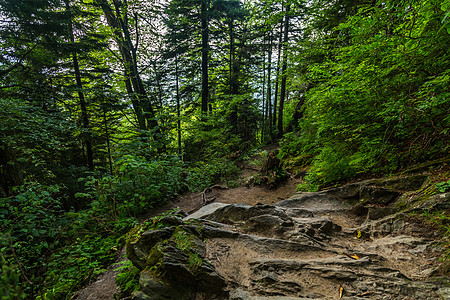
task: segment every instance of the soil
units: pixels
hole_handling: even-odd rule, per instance
[[[252,205],[259,203],[272,204],[288,198],[296,192],[296,188],[300,181],[299,179],[289,178],[276,189],[269,189],[265,187],[257,186],[242,186],[234,188],[225,188],[218,185],[214,186],[205,193],[201,192],[194,193],[190,192],[180,195],[174,200],[161,207],[155,209],[149,212],[142,217],[142,221],[160,214],[166,211],[177,207],[187,213],[193,212],[203,206],[204,193],[208,199],[214,199],[214,201],[228,204],[235,203],[242,203]],[[120,265],[116,264],[125,260],[124,255],[125,252],[123,248],[115,263],[107,268],[104,274],[100,275],[96,280],[91,282],[84,288],[75,294],[71,299],[88,300],[107,300],[114,299],[114,295],[117,291],[117,287],[115,279],[119,271],[115,271]],[[258,168],[244,164],[240,178],[243,179],[256,174],[259,172]]]
[[[296,227],[295,235],[287,235],[290,229],[284,230],[280,233],[255,227],[240,227],[240,223],[224,225],[223,229],[239,232],[245,239],[213,238],[206,240],[207,259],[226,280],[230,292],[236,293],[233,299],[241,299],[239,293],[244,293],[242,299],[254,299],[245,297],[245,290],[255,292],[261,295],[285,295],[321,299],[338,299],[340,290],[357,297],[376,299],[391,299],[403,288],[401,299],[447,299],[448,293],[443,298],[437,294],[438,287],[422,288],[418,281],[424,282],[440,268],[439,258],[443,250],[443,246],[436,243],[439,237],[434,235],[419,222],[411,217],[404,217],[404,223],[398,223],[399,219],[380,219],[369,224],[367,211],[359,212],[351,209],[351,205],[323,195],[319,198],[316,193],[296,193],[296,186],[300,183],[300,179],[291,178],[274,190],[259,186],[227,188],[222,185],[215,185],[202,192],[183,194],[164,206],[148,213],[144,220],[176,207],[189,214],[194,212],[211,202],[230,204],[239,203],[251,205],[266,204],[275,204],[286,212],[291,209],[288,202],[307,196],[302,202],[294,207],[291,215]],[[74,296],[75,299],[113,299],[117,289],[115,281],[117,266],[111,266],[104,274]],[[242,181],[259,172],[254,166],[242,165]],[[412,285],[406,285],[399,279],[404,276],[410,279]],[[362,231],[370,232],[370,238],[361,235]],[[306,245],[304,250],[296,250],[295,246]],[[336,224],[329,230],[322,224]],[[391,226],[389,233],[382,233],[386,226]],[[290,198],[283,205],[280,201]],[[279,247],[273,247],[273,243],[278,243]],[[409,292],[417,294],[411,298]],[[117,261],[125,259],[121,255]],[[307,198],[314,194],[318,197]],[[302,216],[302,212],[311,214]],[[302,228],[309,229],[305,231],[298,230]],[[266,206],[259,205],[261,210]]]

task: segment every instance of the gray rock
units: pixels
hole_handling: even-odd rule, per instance
[[[367,220],[376,220],[382,218],[383,218],[394,213],[398,211],[398,209],[391,207],[368,207],[367,218]]]
[[[363,186],[360,190],[360,202],[366,204],[377,204],[386,205],[393,202],[396,198],[400,196],[400,193],[391,189],[381,187],[371,186]]]
[[[255,295],[247,291],[240,288],[236,288],[236,289],[231,290],[229,294],[229,299],[232,300],[297,300],[314,299],[309,297],[307,298],[296,297],[280,296],[269,296]],[[320,299],[322,298],[317,298]]]
[[[421,188],[425,181],[427,180],[428,176],[420,174],[421,175],[415,175],[400,177],[392,177],[377,179],[372,179],[365,182],[369,185],[373,185],[381,187],[384,187],[396,190],[403,191],[413,191]]]
[[[417,208],[425,209],[430,210],[446,210],[450,209],[450,192],[445,192],[447,193],[442,193],[433,195],[431,196],[420,204]]]
[[[141,269],[145,269],[146,265],[146,261],[149,254],[152,248],[159,242],[163,240],[167,239],[171,237],[175,229],[172,227],[164,228],[160,230],[153,230],[144,232],[137,240],[131,241],[127,244],[126,248],[126,252],[127,256],[133,263],[137,267]]]
[[[139,282],[141,290],[133,296],[136,299],[140,299],[145,300],[149,299],[153,300],[174,299],[187,300],[192,298],[193,293],[189,286],[182,286],[178,285],[174,286],[172,284],[154,280],[153,276],[147,272],[143,271],[140,276]],[[138,294],[140,298],[137,298]]]
[[[269,215],[278,217],[285,221],[289,220],[290,218],[284,211],[274,206],[262,204],[258,204],[254,206],[247,205],[243,204],[232,204],[219,208],[215,211],[206,217],[206,219],[227,224],[244,223],[248,220],[253,217],[257,217],[263,215]]]
[[[218,202],[214,202],[214,203],[209,204],[202,207],[198,210],[192,214],[191,214],[184,218],[184,220],[197,219],[202,219],[209,215],[213,213],[220,208],[222,208],[229,205],[230,204],[226,204]]]
[[[314,215],[312,211],[306,209],[294,208],[290,208],[284,210],[288,216],[296,218],[309,218],[314,217]]]
[[[350,209],[352,206],[351,204],[327,192],[320,192],[316,193],[298,193],[286,200],[280,201],[275,205],[282,208],[292,208],[308,210],[312,212],[312,213],[321,212],[338,211]]]

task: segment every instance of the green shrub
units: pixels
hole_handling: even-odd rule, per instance
[[[239,172],[239,168],[232,162],[226,159],[223,158],[219,159],[215,159],[209,162],[198,162],[189,164],[187,168],[187,173],[186,182],[188,186],[190,191],[199,191],[217,182],[226,181],[235,178]]]
[[[81,180],[85,181],[85,185],[87,188],[87,193],[79,193],[75,196],[82,198],[86,197],[92,199],[91,206],[93,210],[100,211],[112,215],[116,219],[131,216],[136,216],[154,207],[162,205],[169,199],[175,196],[184,188],[183,177],[183,166],[181,160],[175,156],[169,156],[156,160],[147,161],[145,158],[129,155],[125,155],[116,162],[116,175],[103,177],[99,179],[92,176]]]

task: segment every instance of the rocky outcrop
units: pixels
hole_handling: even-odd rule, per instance
[[[212,295],[221,295],[225,286],[224,278],[216,272],[214,266],[205,259],[206,253],[206,245],[200,227],[183,223],[181,219],[172,217],[167,220],[162,219],[161,224],[171,224],[164,228],[149,230],[142,233],[136,232],[129,241],[126,248],[128,257],[141,271],[140,282],[141,290],[134,295],[134,299],[191,299],[197,294],[209,295],[208,298],[212,299]]]
[[[426,179],[422,176],[364,181],[316,193],[299,193],[275,205],[209,204],[183,220],[177,218],[163,221],[166,227],[138,233],[127,245],[128,257],[142,270],[140,280],[141,290],[134,295],[134,299],[233,299],[237,300],[264,299],[339,299],[341,293],[342,299],[447,299],[450,295],[448,278],[435,277],[435,271],[439,264],[438,257],[442,250],[423,231],[422,227],[410,220],[408,213],[400,210],[398,201],[403,201],[400,195],[421,187]],[[418,207],[446,208],[449,204],[448,192],[414,200]]]

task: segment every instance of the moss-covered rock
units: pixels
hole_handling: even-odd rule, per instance
[[[224,279],[216,272],[214,267],[205,260],[206,250],[204,238],[196,227],[185,224],[146,231],[129,240],[126,247],[127,255],[134,265],[141,269],[140,283],[141,289],[134,295],[134,299],[191,299],[196,292],[220,294],[222,289],[225,285]],[[170,222],[171,225],[179,222]]]

